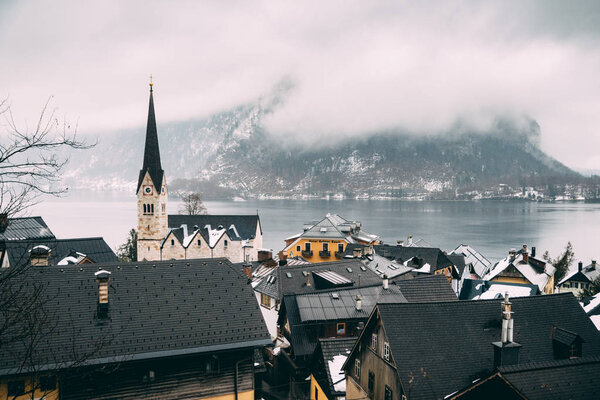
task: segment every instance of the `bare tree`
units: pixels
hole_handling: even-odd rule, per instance
[[[40,196],[45,195],[60,196],[68,190],[60,185],[60,177],[69,159],[64,150],[86,149],[96,145],[86,143],[77,138],[77,125],[73,126],[63,119],[59,119],[56,114],[56,109],[50,109],[51,96],[45,104],[34,129],[22,128],[17,125],[7,99],[0,101],[0,113],[5,119],[5,133],[0,141],[0,213],[13,216],[40,201]]]
[[[182,196],[182,204],[179,211],[180,214],[189,215],[202,215],[207,214],[207,210],[203,202],[202,197],[200,193],[190,193]]]
[[[58,119],[55,109],[50,109],[51,96],[45,104],[33,129],[26,126],[22,128],[15,122],[8,99],[0,100],[0,118],[4,118],[4,134],[0,134],[0,213],[4,221],[19,214],[31,206],[39,202],[44,195],[61,196],[68,190],[60,185],[60,178],[69,159],[67,151],[93,147],[95,143],[89,144],[77,138],[77,126],[72,126],[63,119]],[[14,348],[25,349],[19,368],[22,372],[28,374],[30,383],[24,394],[31,398],[44,398],[53,390],[39,391],[44,385],[40,375],[35,369],[35,354],[43,350],[43,337],[48,337],[58,329],[55,316],[46,307],[49,297],[43,281],[31,279],[28,249],[26,245],[18,254],[11,254],[12,261],[9,268],[0,268],[0,349],[9,350]],[[8,257],[5,243],[0,242],[0,247],[4,257]],[[79,355],[71,359],[78,363],[89,355]],[[64,353],[65,349],[57,349],[57,356],[59,351]]]

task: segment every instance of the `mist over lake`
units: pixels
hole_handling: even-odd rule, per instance
[[[379,235],[388,244],[396,244],[396,240],[405,240],[410,233],[417,239],[424,239],[433,246],[449,251],[461,244],[469,244],[493,261],[503,258],[511,247],[518,248],[524,244],[536,247],[539,255],[548,249],[553,257],[563,250],[568,241],[572,242],[577,260],[588,262],[599,257],[598,247],[600,220],[600,203],[545,203],[509,201],[437,201],[346,200],[279,200],[205,201],[209,214],[259,214],[264,232],[264,246],[277,251],[283,248],[284,239],[301,231],[303,223],[323,218],[327,213],[337,213],[347,219],[361,221],[365,231]],[[51,198],[33,207],[28,214],[42,216],[59,238],[102,236],[113,249],[124,242],[128,231],[136,225],[136,196],[118,192],[78,192],[59,199]],[[180,204],[177,199],[169,199],[168,210],[170,214],[176,214]]]

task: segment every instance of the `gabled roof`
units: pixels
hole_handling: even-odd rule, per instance
[[[482,279],[485,280],[492,280],[512,265],[517,270],[531,283],[538,286],[539,290],[543,291],[545,287],[556,271],[555,267],[546,262],[530,256],[528,258],[528,262],[525,262],[523,258],[522,250],[519,250],[516,254],[515,258],[511,260],[510,256],[496,263]]]
[[[369,286],[381,283],[381,278],[376,274],[364,266],[359,260],[351,259],[338,261],[294,266],[281,266],[278,270],[278,276],[277,280],[279,283],[279,296],[276,298],[281,298],[287,294],[294,294],[315,292],[320,289],[316,283],[312,272],[325,271],[331,271],[351,281],[354,286]],[[310,285],[306,286],[306,273],[308,273]]]
[[[560,399],[595,399],[600,398],[600,388],[597,382],[597,377],[600,370],[600,357],[585,357],[583,358],[532,363],[499,367],[498,371],[489,377],[475,382],[448,399],[466,399],[489,398],[496,395],[505,395],[501,398],[513,398],[535,400]]]
[[[44,246],[48,247],[50,251],[48,260],[51,265],[61,264],[71,264],[69,257],[79,257],[83,254],[90,262],[97,263],[115,262],[119,259],[102,237],[94,237],[90,238],[56,239],[13,241],[4,244],[9,260],[11,266],[25,265],[29,261],[30,251],[37,246]]]
[[[8,218],[8,224],[4,230],[0,232],[0,241],[9,241],[35,239],[53,239],[56,238],[41,216],[34,217],[28,217]]]
[[[157,131],[154,108],[152,86],[150,92],[149,106],[145,144],[143,164],[142,168],[140,171],[136,193],[138,193],[146,173],[148,173],[156,189],[160,194],[164,173],[161,164]]]
[[[501,323],[501,300],[483,300],[436,303],[411,303],[379,304],[377,308],[387,335],[400,378],[411,399],[427,399],[443,397],[471,384],[473,380],[489,375],[493,368],[494,355],[492,344],[500,339]],[[552,361],[554,357],[551,333],[555,326],[577,333],[584,341],[582,345],[583,357],[600,355],[600,334],[571,294],[564,294],[525,297],[511,299],[514,322],[514,340],[522,345],[519,357],[521,363]]]
[[[415,258],[420,261],[421,265],[428,264],[432,267],[430,273],[454,264],[441,249],[428,247],[408,247],[402,246],[376,245],[372,247],[374,248],[375,253],[391,260],[395,260],[400,263],[404,263]]]
[[[220,230],[220,227],[227,232],[232,240],[245,240],[254,239],[258,229],[261,234],[262,230],[260,223],[260,219],[258,215],[168,215],[168,227],[174,230],[185,227],[189,235],[193,234],[198,229],[203,238],[207,243],[211,243],[209,225],[211,230]]]
[[[589,282],[593,281],[600,276],[600,265],[592,263],[582,268],[580,272],[578,268],[571,271],[557,284],[560,285],[568,281]]]
[[[355,342],[356,338],[353,337],[349,338],[335,338],[319,339],[312,366],[312,371],[313,375],[329,399],[341,396],[345,396],[345,376],[341,367],[349,354]]]
[[[465,257],[465,263],[472,266],[474,272],[478,277],[482,277],[488,272],[492,265],[492,264],[487,258],[470,246],[468,245],[461,244],[449,254],[462,255]]]
[[[168,357],[266,345],[272,343],[252,290],[245,277],[226,259],[187,260],[83,265],[73,268],[65,268],[57,266],[29,268],[20,278],[24,285],[44,284],[43,305],[53,318],[50,331],[40,333],[40,344],[32,356],[38,371],[57,363],[69,363],[82,352],[98,347],[97,351],[87,360],[86,364],[99,364]],[[16,372],[25,350],[19,342],[0,348],[0,376]],[[109,300],[108,319],[100,320],[96,316],[98,293],[98,285],[94,275],[100,268],[111,272],[108,293]]]
[[[362,230],[361,223],[356,221],[349,221],[338,215],[328,213],[322,220],[304,224],[304,230],[301,234],[290,237],[286,241],[302,238],[331,239],[342,239],[349,243],[355,243],[355,241],[360,241],[368,243],[379,241],[378,235],[371,234]]]
[[[505,282],[464,279],[463,282],[459,297],[460,300],[478,300],[499,298],[503,298],[506,291],[512,299],[514,297],[533,296],[540,292],[537,285]]]

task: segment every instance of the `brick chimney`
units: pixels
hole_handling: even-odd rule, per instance
[[[511,309],[512,304],[509,300],[508,292],[506,292],[504,300],[501,304],[502,314],[501,342],[492,342],[494,349],[494,367],[509,365],[518,364],[521,345],[513,341],[514,325],[513,313]]]
[[[592,260],[591,263],[591,269],[594,270],[596,269],[596,260]]]
[[[282,251],[279,251],[278,255],[279,261],[279,265],[282,266],[287,264],[287,254]]]
[[[98,293],[97,314],[98,318],[103,319],[108,318],[109,304],[109,298],[108,285],[110,278],[111,272],[104,270],[99,270],[94,274],[96,278],[98,285]]]
[[[311,286],[310,279],[310,272],[308,271],[306,271],[306,281],[305,285],[308,287],[309,286]]]
[[[404,240],[397,240],[397,246],[399,247],[403,247],[404,245]]]
[[[266,261],[270,259],[272,259],[272,255],[273,255],[272,251],[263,249],[259,249],[261,250],[258,250],[257,261]]]
[[[353,250],[353,254],[354,258],[361,258],[362,256],[362,248],[358,247],[355,247]]]
[[[522,248],[522,254],[523,260],[525,263],[529,263],[529,255],[528,248],[526,244],[524,244]]]
[[[516,256],[516,249],[512,248],[509,251],[509,261],[511,262],[515,260]]]
[[[252,264],[245,264],[243,267],[243,273],[249,278],[247,279],[252,279]]]

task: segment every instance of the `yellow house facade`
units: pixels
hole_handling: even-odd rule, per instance
[[[362,223],[355,221],[349,221],[336,214],[328,214],[322,220],[305,224],[303,232],[285,240],[286,245],[282,252],[289,258],[296,257],[301,257],[312,263],[328,262],[338,260],[342,258],[347,245],[356,243],[369,246],[379,244],[381,239],[376,235],[370,234],[362,230]]]

